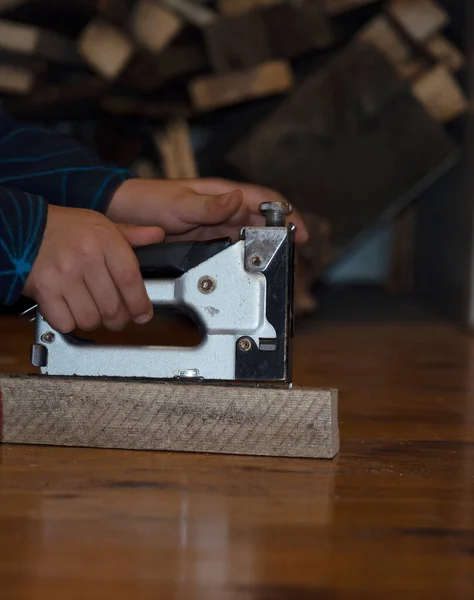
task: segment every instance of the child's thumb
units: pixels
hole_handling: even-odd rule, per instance
[[[137,247],[151,245],[157,243],[163,242],[165,238],[165,231],[159,227],[149,227],[121,224],[116,225],[132,247]]]
[[[239,209],[243,200],[242,192],[239,189],[234,191],[220,195],[211,195],[191,194],[180,199],[171,207],[176,215],[181,221],[198,225],[214,225],[228,221]]]

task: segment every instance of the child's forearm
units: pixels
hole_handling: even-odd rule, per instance
[[[124,181],[133,176],[130,172],[102,162],[95,153],[71,139],[52,130],[30,124],[20,123],[0,114],[0,185],[14,188],[47,198],[49,203],[68,207],[85,208],[105,212],[115,191]]]
[[[43,198],[17,189],[0,187],[0,304],[13,304],[19,298],[37,255],[42,241],[47,219],[48,205]]]

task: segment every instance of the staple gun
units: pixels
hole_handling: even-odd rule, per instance
[[[98,345],[70,334],[62,334],[54,330],[36,307],[36,330],[31,359],[33,365],[40,368],[42,375],[57,376],[148,378],[161,380],[253,382],[290,384],[292,379],[292,342],[294,323],[295,226],[286,222],[293,208],[285,202],[262,203],[260,210],[266,219],[264,227],[243,227],[239,240],[221,239],[204,242],[164,243],[137,249],[136,253],[149,297],[156,311],[161,307],[174,307],[191,313],[204,334],[202,344],[192,348],[148,346],[108,346]]]

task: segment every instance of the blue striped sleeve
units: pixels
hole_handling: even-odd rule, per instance
[[[0,187],[0,304],[10,305],[15,303],[21,294],[25,283],[39,250],[42,241],[47,219],[48,205],[44,198],[26,192],[11,188]]]
[[[95,153],[69,138],[55,131],[42,127],[18,122],[2,114],[0,118],[0,185],[20,189],[26,192],[47,198],[48,203],[70,207],[90,209],[105,213],[114,193],[121,183],[134,176],[130,171],[113,165],[103,163]]]

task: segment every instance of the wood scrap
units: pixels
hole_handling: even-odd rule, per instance
[[[163,168],[164,176],[169,179],[186,179],[198,177],[198,172],[193,150],[188,123],[183,119],[177,119],[168,123],[163,132],[156,133],[154,137],[156,145],[163,161]]]
[[[437,65],[419,78],[413,85],[412,90],[414,95],[421,103],[432,117],[442,123],[448,123],[454,120],[463,114],[468,110],[468,101],[460,86],[449,70],[442,65]]]
[[[0,65],[0,90],[9,94],[17,94],[24,95],[28,93],[32,90],[34,83],[34,74],[30,71],[22,67],[9,65]]]
[[[382,53],[393,65],[397,70],[401,76],[408,80],[415,80],[428,66],[427,62],[420,58],[415,58],[414,49],[410,44],[399,32],[387,16],[382,14],[374,18],[364,27],[357,33],[357,39],[361,42],[371,45]]]
[[[293,77],[291,68],[286,61],[270,61],[246,70],[219,75],[201,76],[191,81],[189,89],[194,108],[199,111],[207,111],[233,105],[250,100],[284,93],[289,91],[293,85]]]
[[[39,56],[54,61],[74,64],[80,60],[73,43],[66,38],[52,31],[49,31],[41,28],[5,20],[0,20],[0,49],[14,53]]]
[[[387,12],[390,16],[406,33],[411,39],[422,44],[449,24],[449,15],[440,4],[432,0],[390,0],[387,7]]]
[[[135,50],[132,41],[122,32],[117,28],[99,19],[91,21],[81,35],[78,42],[78,49],[83,58],[99,73],[107,80],[115,79],[123,70],[131,58]]]
[[[461,70],[464,66],[465,62],[465,58],[462,52],[450,41],[443,34],[438,34],[426,42],[425,47],[427,52],[431,57],[434,60],[454,72]]]
[[[332,459],[339,451],[338,396],[336,390],[245,386],[178,385],[159,382],[126,381],[32,376],[1,376],[0,381],[0,442],[7,444],[19,444],[164,451]]]
[[[184,26],[182,19],[173,12],[162,6],[154,0],[139,0],[136,5],[131,17],[131,29],[134,39],[140,44],[151,52],[156,53],[162,52],[178,34],[182,30]]]

